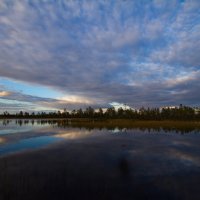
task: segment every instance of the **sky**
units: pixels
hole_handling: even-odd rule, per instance
[[[89,105],[95,108],[126,104],[132,108],[149,107],[172,106],[181,104],[189,106],[199,106],[200,98],[200,0],[194,0],[63,0],[0,0],[0,111],[16,112],[20,110],[33,111],[43,111],[59,110],[65,108],[69,110],[88,107]]]

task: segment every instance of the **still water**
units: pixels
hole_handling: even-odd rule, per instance
[[[184,130],[168,129],[160,127],[158,128],[150,128],[136,127],[131,129],[115,127],[110,128],[90,126],[91,127],[75,126],[68,121],[46,120],[2,120],[0,123],[0,199],[80,199],[192,199],[200,199],[199,184],[200,186],[200,131],[196,129]]]

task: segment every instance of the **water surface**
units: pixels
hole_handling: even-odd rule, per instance
[[[200,199],[199,187],[200,183],[200,132],[196,128],[188,130],[169,128],[150,128],[138,127],[132,128],[120,127],[104,128],[97,126],[75,126],[68,121],[56,120],[5,120],[0,122],[0,199],[36,199],[40,198],[47,199],[143,199]]]

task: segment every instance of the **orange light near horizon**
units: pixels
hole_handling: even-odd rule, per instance
[[[4,91],[0,91],[0,97],[2,97],[9,96],[11,93],[12,92]]]
[[[5,141],[5,139],[0,137],[0,143],[4,143]]]

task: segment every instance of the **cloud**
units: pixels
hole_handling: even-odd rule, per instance
[[[174,0],[169,2],[163,1],[120,1],[69,1],[65,0],[55,1],[35,1],[31,0],[11,1],[2,0],[0,4],[0,76],[29,83],[50,87],[63,93],[63,97],[53,100],[13,93],[11,98],[34,103],[39,101],[43,105],[54,108],[61,108],[67,101],[70,106],[84,106],[90,103],[97,106],[102,105],[107,106],[112,102],[126,103],[130,104],[157,105],[186,103],[192,105],[199,103],[199,97],[195,92],[199,87],[199,73],[194,77],[200,66],[199,54],[200,50],[200,18],[198,13],[199,1],[179,1]],[[184,83],[179,80],[184,79],[186,73],[194,79],[188,78],[189,87],[183,92]],[[194,95],[195,99],[188,99],[187,94]]]
[[[74,103],[81,103],[90,104],[94,104],[94,101],[87,99],[83,97],[77,96],[73,96],[69,95],[71,96],[66,96],[58,98],[56,99],[63,101]]]
[[[176,16],[173,17],[173,20],[169,26],[166,30],[166,34],[171,34],[171,37],[168,38],[169,41],[167,45],[160,49],[156,51],[152,52],[152,57],[154,61],[165,63],[175,66],[190,67],[195,67],[200,68],[200,60],[198,54],[200,50],[200,44],[199,40],[200,36],[200,18],[197,11],[200,6],[200,2],[195,0],[193,1],[186,1],[178,6],[181,8],[177,12]]]
[[[107,107],[108,105],[98,101],[94,99],[87,99],[83,97],[79,96],[74,96],[70,95],[61,97],[53,98],[47,98],[30,95],[24,94],[18,91],[3,91],[0,97],[0,112],[2,112],[6,110],[9,111],[14,112],[18,112],[19,110],[30,111],[28,112],[37,111],[42,111],[40,110],[47,111],[53,111],[62,110],[65,108],[70,111],[70,110],[82,108],[84,109],[89,106],[98,107]],[[5,95],[5,94],[9,94],[10,95]]]

